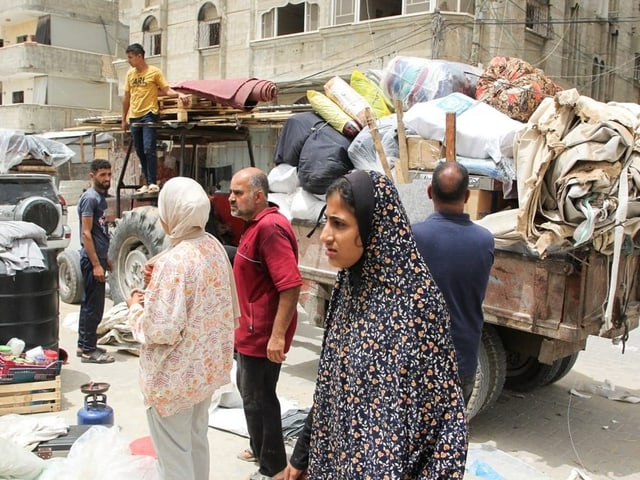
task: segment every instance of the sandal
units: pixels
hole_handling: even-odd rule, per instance
[[[81,358],[82,363],[89,363],[104,364],[111,363],[115,362],[115,358],[112,356],[105,353],[102,353],[96,350],[92,352],[86,356],[84,356],[88,354],[83,354]]]
[[[77,348],[76,351],[76,356],[78,357],[82,357],[83,353],[84,353],[82,348]],[[96,347],[96,351],[102,354],[107,353],[107,350],[103,348],[99,347]]]
[[[240,452],[236,457],[241,460],[251,463],[253,463],[257,462],[257,458],[254,454],[252,450],[248,448]]]

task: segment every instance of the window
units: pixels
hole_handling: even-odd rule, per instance
[[[431,9],[431,0],[406,0],[406,13],[408,14],[412,13],[425,12],[429,12]]]
[[[636,82],[640,83],[640,53],[635,53],[635,59],[634,66],[633,77]]]
[[[317,30],[318,26],[318,5],[305,2],[294,5],[290,3],[283,7],[274,8],[262,15],[262,38],[266,38],[310,31]]]
[[[549,36],[549,5],[548,0],[528,0],[526,6],[525,24],[527,29],[546,38]]]
[[[20,104],[24,103],[24,91],[15,91],[13,92],[12,93],[12,103],[15,104]]]
[[[456,12],[474,14],[476,0],[333,0],[333,20],[335,25],[339,25],[382,18],[418,13],[430,13],[437,9],[443,12]]]
[[[1,49],[4,45],[4,40],[2,39],[0,39],[0,47]]]
[[[27,41],[28,39],[28,35],[21,35],[16,37],[16,43],[23,43]]]
[[[205,48],[220,45],[221,29],[221,22],[216,8],[212,3],[208,2],[201,7],[198,17],[199,33],[198,44],[199,48]]]
[[[161,43],[162,45],[162,34],[155,16],[148,16],[143,23],[143,44],[147,57],[152,56],[159,56],[162,52]]]

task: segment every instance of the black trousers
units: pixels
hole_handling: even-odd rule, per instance
[[[104,312],[105,298],[105,283],[97,281],[93,275],[93,268],[90,260],[86,257],[81,257],[80,264],[83,278],[84,292],[80,309],[78,331],[78,348],[82,349],[84,353],[90,353],[96,350],[97,344],[97,327],[101,320]],[[107,259],[99,259],[106,273],[107,265]]]
[[[237,353],[237,385],[243,401],[243,407],[248,430],[250,437],[250,446],[259,463],[261,475],[274,476],[286,467],[287,462],[282,429],[280,404],[276,392],[276,388],[282,364],[272,362],[265,358],[251,357]]]

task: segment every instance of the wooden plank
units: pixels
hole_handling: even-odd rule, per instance
[[[456,116],[455,112],[446,112],[446,130],[445,134],[446,142],[446,161],[456,161]]]
[[[377,153],[385,174],[391,179],[393,179],[387,159],[381,141],[377,127],[370,108],[366,108],[365,113],[365,117],[371,133],[374,144],[375,149]]]
[[[402,100],[396,100],[395,105],[397,120],[397,126],[399,149],[399,165],[396,165],[395,172],[396,170],[396,179],[398,183],[409,183],[409,175],[408,173],[409,167],[408,148],[406,134],[403,121],[403,104]]]

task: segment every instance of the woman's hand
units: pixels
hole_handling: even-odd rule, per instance
[[[129,308],[130,307],[134,304],[139,304],[144,307],[144,291],[140,289],[136,288],[135,288],[131,291],[130,296],[126,301],[126,302]]]

